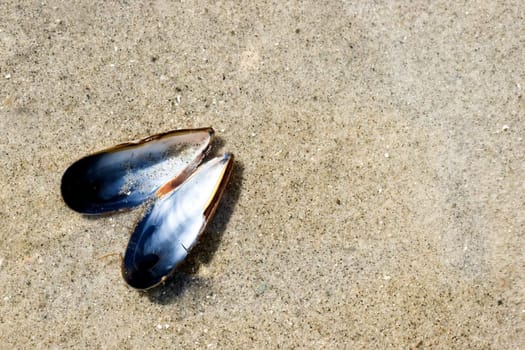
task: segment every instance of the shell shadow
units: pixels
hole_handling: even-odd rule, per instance
[[[174,274],[166,283],[145,292],[150,301],[160,304],[169,304],[173,302],[187,290],[191,288],[206,288],[207,284],[207,280],[196,276],[200,266],[210,263],[220,244],[228,223],[238,201],[242,188],[244,166],[240,161],[235,160],[230,180],[222,197],[216,212],[214,216],[209,223],[198,243]]]

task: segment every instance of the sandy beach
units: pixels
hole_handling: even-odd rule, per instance
[[[45,1],[0,1],[0,299],[0,349],[525,349],[525,8],[520,1],[476,1],[314,2],[195,2],[162,0],[145,2]],[[142,208],[103,217],[86,217],[67,208],[60,195],[62,173],[78,158],[114,145],[170,130],[212,126],[216,132],[212,156],[231,151],[236,158],[232,177],[213,220],[186,262],[165,285],[145,293],[128,287],[121,276],[119,254],[124,251]]]

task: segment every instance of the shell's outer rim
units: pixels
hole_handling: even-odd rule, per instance
[[[214,190],[214,192],[207,204],[204,213],[206,226],[209,221],[214,214],[217,208],[221,198],[229,181],[233,169],[234,159],[234,155],[231,153],[227,153],[223,155],[223,158],[227,158],[227,163],[221,175],[221,181],[218,182]],[[204,226],[203,230],[206,228]]]
[[[204,223],[196,237],[194,244],[188,249],[188,253],[197,245],[200,238],[205,230],[217,208],[231,176],[234,163],[234,155],[228,152],[223,155],[215,158],[227,158],[227,164],[222,173],[221,178],[211,195],[203,214],[205,218]],[[160,281],[152,285],[145,288],[137,288],[131,285],[127,282],[124,264],[124,258],[121,261],[121,271],[125,281],[128,286],[136,290],[145,292],[167,282],[173,275],[177,271],[179,267],[186,259],[184,259],[174,266],[170,272],[161,277]],[[155,202],[151,202],[145,209],[145,211],[149,210],[149,205],[153,205]],[[142,216],[138,221],[142,220]]]
[[[209,145],[213,139],[215,133],[213,127],[202,127],[204,128],[188,129],[178,129],[152,135],[148,136],[144,138],[131,141],[124,142],[99,151],[93,153],[86,156],[81,159],[102,154],[105,153],[109,153],[124,150],[130,148],[136,147],[143,144],[175,136],[180,136],[184,134],[198,133],[203,132],[208,132],[209,138],[207,144]]]

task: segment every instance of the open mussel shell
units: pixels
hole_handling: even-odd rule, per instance
[[[159,198],[148,207],[144,215],[137,225],[130,239],[122,264],[123,277],[130,286],[139,289],[149,289],[165,281],[185,258],[196,243],[216,209],[233,167],[233,155],[228,153],[203,164],[181,185]]]
[[[176,130],[156,135],[140,140],[121,144],[116,146],[85,157],[77,161],[66,170],[62,178],[61,189],[63,199],[70,208],[78,212],[86,214],[99,214],[137,206],[154,196],[157,191],[159,195],[171,190],[183,182],[189,176],[205,157],[214,133],[212,128],[203,128],[199,129]]]

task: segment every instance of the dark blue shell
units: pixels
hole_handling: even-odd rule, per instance
[[[153,197],[161,187],[171,180],[179,184],[185,180],[202,160],[208,151],[210,142],[213,136],[213,128],[203,128],[190,130],[177,130],[152,136],[142,140],[119,145],[83,158],[71,165],[65,172],[62,178],[61,187],[62,196],[66,204],[75,211],[86,214],[99,214],[138,206],[148,199]]]
[[[189,251],[193,248],[215,210],[225,188],[233,166],[233,155],[228,153],[220,157],[215,158],[203,164],[182,184],[159,198],[147,208],[144,215],[136,227],[131,237],[124,257],[122,269],[123,277],[130,286],[139,289],[147,289],[153,287],[166,280],[186,257]]]

